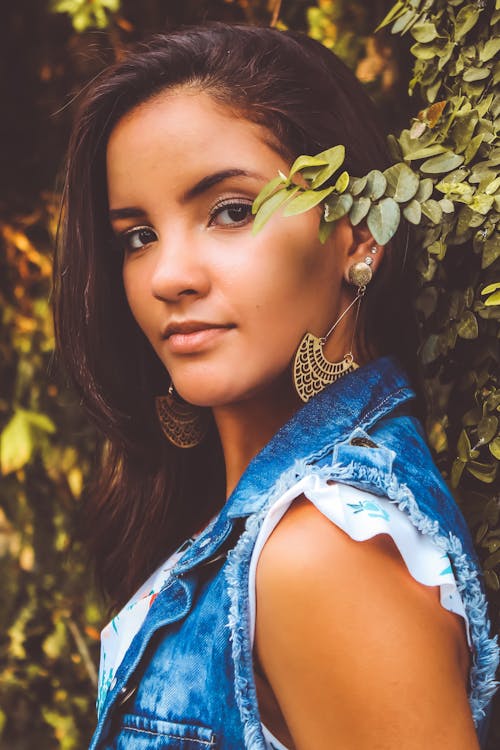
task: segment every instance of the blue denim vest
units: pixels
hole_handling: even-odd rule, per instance
[[[133,640],[107,695],[90,750],[199,750],[210,747],[222,750],[265,750],[255,689],[248,619],[248,570],[254,543],[267,509],[282,493],[310,471],[386,497],[398,505],[422,533],[429,535],[449,555],[469,619],[474,652],[470,683],[470,705],[479,732],[496,686],[494,677],[498,661],[497,641],[491,638],[479,570],[467,527],[428,450],[421,425],[407,404],[415,396],[395,357],[380,357],[337,381],[299,410],[251,462],[221,512],[182,557],[152,605],[141,630]]]

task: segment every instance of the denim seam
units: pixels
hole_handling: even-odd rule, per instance
[[[381,412],[382,408],[386,403],[392,399],[396,402],[399,402],[398,395],[409,391],[407,387],[400,387],[386,396],[371,409],[367,412],[360,415],[359,420],[354,426],[348,426],[342,435],[337,435],[335,439],[324,446],[318,451],[312,454],[305,460],[310,463],[321,460],[324,456],[331,452],[335,444],[343,443],[355,429],[361,429],[367,430],[374,426],[389,410],[385,409]],[[374,414],[377,418],[374,420],[370,419]]]
[[[136,727],[124,726],[124,730],[147,734],[157,737],[165,737],[171,739],[191,742],[204,745],[209,747],[213,747],[214,743],[213,739],[209,741],[204,740],[197,738],[185,737],[177,735],[173,735],[166,733],[149,730]]]
[[[396,398],[399,394],[405,391],[409,391],[408,387],[399,387],[399,388],[387,395],[382,401],[377,403],[373,408],[366,413],[361,415],[360,420],[354,428],[358,428],[363,425],[367,426],[370,417],[380,411],[386,402]]]

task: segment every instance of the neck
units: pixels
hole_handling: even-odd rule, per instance
[[[267,389],[243,401],[222,407],[216,407],[213,411],[222,446],[226,470],[226,492],[228,498],[247,466],[253,458],[291,417],[301,405],[290,381],[290,375],[287,371],[283,376],[276,381]]]

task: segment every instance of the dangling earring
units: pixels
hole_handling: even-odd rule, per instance
[[[207,434],[210,419],[209,410],[193,406],[182,400],[176,394],[172,383],[166,396],[156,396],[155,401],[156,409],[162,431],[169,441],[178,448],[191,448],[199,445]]]
[[[303,336],[294,358],[293,371],[294,386],[301,400],[306,403],[314,396],[336,380],[360,367],[354,360],[352,349],[358,318],[361,300],[372,277],[371,266],[374,259],[368,255],[365,260],[351,265],[349,269],[349,281],[358,288],[356,296],[323,337],[318,337],[308,332]],[[340,362],[330,362],[324,355],[323,348],[334,329],[356,302],[358,303],[350,349]],[[378,248],[374,246],[370,249],[373,254],[378,253]]]

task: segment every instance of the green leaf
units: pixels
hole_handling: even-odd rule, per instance
[[[416,57],[420,61],[428,61],[433,59],[439,55],[441,51],[441,45],[434,43],[424,44],[417,42],[411,46],[410,51],[412,55]]]
[[[471,451],[471,444],[466,430],[462,430],[458,439],[457,448],[458,456],[461,461],[465,463],[469,460]]]
[[[325,205],[324,218],[326,222],[332,222],[341,218],[348,213],[353,203],[353,199],[351,193],[345,193],[340,195],[334,194],[330,200],[326,201]]]
[[[438,202],[440,206],[444,213],[450,213],[450,214],[454,212],[454,205],[452,201],[448,198],[444,198],[438,201]]]
[[[489,297],[484,301],[485,306],[491,306],[500,305],[500,291],[497,291]]]
[[[305,168],[312,167],[320,167],[328,165],[328,160],[319,156],[300,155],[293,163],[289,175],[289,179],[295,174],[299,171]]]
[[[52,434],[56,432],[56,427],[52,420],[46,415],[37,412],[29,411],[24,411],[25,418],[26,418],[33,428]]]
[[[489,444],[489,449],[492,454],[496,459],[500,460],[500,436],[496,436]]]
[[[440,154],[445,153],[449,150],[441,144],[436,143],[431,145],[414,150],[416,151],[411,151],[406,154],[405,159],[406,161],[410,161],[428,158]]]
[[[328,165],[321,165],[323,166],[307,167],[300,170],[300,174],[305,180],[310,182],[314,179],[323,171],[328,168]],[[290,182],[287,178],[287,184]]]
[[[400,220],[400,209],[398,204],[392,197],[386,197],[377,203],[373,204],[370,209],[367,216],[367,225],[373,237],[378,244],[385,245],[394,235],[398,228]]]
[[[334,225],[332,223],[328,223],[322,218],[319,229],[319,237],[321,244],[325,243],[333,230]]]
[[[428,87],[425,93],[427,99],[429,103],[435,102],[436,98],[441,88],[443,80],[443,76],[438,76],[433,84]],[[443,58],[440,56],[438,59],[438,69],[440,65]]]
[[[434,186],[433,180],[430,178],[425,178],[420,181],[419,187],[415,195],[415,199],[419,202],[422,203],[430,198],[433,192]]]
[[[349,215],[350,221],[353,226],[357,226],[366,216],[371,206],[371,200],[367,197],[361,197],[354,200]]]
[[[5,475],[18,470],[22,468],[31,458],[34,448],[33,432],[29,421],[24,410],[19,409],[8,422],[1,434],[0,439],[0,465],[1,473]]]
[[[412,9],[404,12],[396,19],[392,27],[391,32],[393,34],[403,34],[410,29],[413,24],[418,20],[418,14]]]
[[[326,165],[313,179],[310,186],[314,189],[319,187],[329,180],[332,176],[341,166],[345,158],[345,147],[342,145],[337,145],[317,155],[318,158],[326,161]]]
[[[477,111],[473,110],[465,113],[457,115],[452,128],[452,137],[456,150],[460,153],[465,150],[472,137],[479,118]]]
[[[468,463],[466,468],[469,473],[476,478],[481,481],[488,484],[494,482],[499,464],[497,462],[490,464],[476,461],[472,461]]]
[[[406,163],[400,163],[392,166],[384,171],[383,174],[387,181],[386,194],[399,203],[403,203],[412,199],[415,195],[419,186],[419,177]]]
[[[438,70],[442,71],[451,58],[455,48],[454,42],[448,42],[442,49],[439,56],[438,63]],[[440,77],[436,80],[441,83],[443,77]]]
[[[436,27],[434,23],[428,22],[423,23],[417,23],[411,28],[411,33],[417,42],[426,43],[430,42],[435,39],[438,35]]]
[[[442,260],[445,256],[447,248],[447,246],[442,237],[430,244],[427,249],[430,254],[435,255],[438,260]]]
[[[387,142],[391,156],[394,161],[400,161],[403,157],[403,152],[398,140],[394,134],[389,134],[387,137]]]
[[[405,8],[406,6],[404,0],[397,0],[397,1],[377,27],[374,32],[376,32],[388,25],[394,21],[401,15],[405,12]]]
[[[263,202],[257,213],[253,224],[252,231],[254,235],[263,228],[263,227],[271,217],[283,204],[294,196],[301,189],[297,186],[291,190],[285,188],[273,194],[273,195]]]
[[[368,197],[373,201],[377,200],[383,196],[387,185],[387,180],[383,173],[378,170],[371,170],[367,175],[366,185],[363,191],[364,197]]]
[[[481,11],[477,6],[470,4],[462,8],[457,15],[454,28],[454,41],[457,42],[461,40],[475,25],[479,18]]]
[[[463,75],[463,80],[467,82],[472,82],[485,79],[490,75],[490,71],[487,67],[482,68],[471,66],[466,69]]]
[[[360,178],[350,177],[349,184],[349,190],[353,197],[361,194],[365,188],[367,180],[367,176],[364,176]]]
[[[480,440],[484,443],[489,443],[493,439],[496,434],[498,426],[498,417],[490,415],[482,418],[477,427],[477,433]]]
[[[339,193],[339,194],[345,192],[349,184],[349,175],[347,171],[343,171],[336,181],[335,186],[335,191]]]
[[[329,195],[334,191],[334,187],[332,186],[323,190],[309,190],[302,192],[296,197],[287,203],[283,211],[283,216],[291,216],[303,213],[319,204]]]
[[[461,197],[466,196],[470,197],[473,192],[473,188],[467,183],[457,182],[453,182],[450,178],[445,178],[436,185],[436,190],[437,190],[447,195],[454,194],[452,195]]]
[[[488,294],[499,289],[500,289],[500,282],[496,282],[491,284],[490,284],[485,287],[481,290],[481,295]]]
[[[497,574],[494,570],[484,570],[484,577],[487,587],[494,591],[498,591],[500,588],[500,580]]]
[[[449,150],[444,153],[426,160],[420,167],[420,170],[425,173],[437,174],[449,172],[458,167],[463,163],[464,159],[463,155],[459,155]]]
[[[412,224],[417,225],[420,223],[422,212],[420,203],[417,200],[413,199],[403,209],[403,214],[406,219]]]
[[[325,159],[330,166],[334,167],[334,171],[339,168],[343,163],[345,159],[345,146],[341,144],[332,147],[318,154],[316,158]]]
[[[498,177],[492,180],[485,188],[484,192],[489,195],[492,194],[490,195],[497,193],[500,187],[500,176],[498,176]]]
[[[495,232],[495,234],[487,240],[484,244],[482,256],[482,263],[481,265],[483,269],[491,265],[500,255],[500,236],[498,232]]]
[[[473,159],[482,143],[484,139],[484,133],[479,133],[471,139],[466,148],[464,152],[464,158],[465,164],[469,164],[469,162]]]
[[[256,214],[263,202],[275,192],[279,186],[283,184],[283,179],[281,175],[278,175],[264,186],[255,199],[252,205],[252,213]]]
[[[457,323],[457,332],[460,337],[464,339],[473,339],[477,338],[479,332],[478,327],[477,319],[473,312],[468,309]]]
[[[486,41],[483,48],[479,51],[479,58],[481,62],[486,62],[495,57],[500,50],[500,37],[495,38],[491,38]]]
[[[421,204],[421,209],[424,214],[432,223],[437,224],[441,223],[442,217],[442,209],[438,201],[431,199],[429,199]]]
[[[472,210],[477,212],[485,216],[490,210],[493,204],[494,200],[494,196],[490,195],[476,193],[469,204],[469,206]]]

